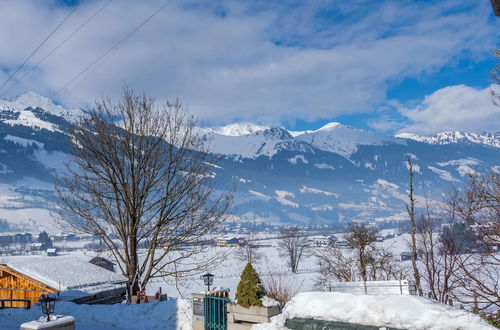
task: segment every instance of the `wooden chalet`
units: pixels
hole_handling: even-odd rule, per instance
[[[18,257],[5,264],[0,264],[0,307],[26,307],[28,302],[20,300],[29,300],[31,305],[36,304],[42,294],[55,293],[62,300],[88,304],[108,304],[119,303],[124,300],[126,289],[126,279],[120,274],[115,273],[77,257],[65,256],[57,256],[51,257],[42,256],[38,257]],[[12,301],[14,298],[21,301]]]
[[[42,294],[57,293],[58,290],[14,270],[4,264],[0,264],[0,300],[7,299],[22,299],[29,300],[32,306],[36,303]],[[10,307],[26,307],[26,303],[20,301],[14,302],[6,301],[3,306]]]

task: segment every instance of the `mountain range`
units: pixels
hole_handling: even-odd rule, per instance
[[[469,173],[485,173],[489,171],[500,171],[500,133],[476,132],[443,132],[429,137],[406,133],[390,136],[333,122],[315,130],[291,131],[281,127],[269,127],[247,123],[233,124],[221,127],[199,128],[199,132],[208,139],[212,152],[220,156],[219,163],[214,168],[213,179],[220,188],[236,186],[235,203],[232,211],[237,221],[285,224],[337,224],[353,220],[370,221],[399,221],[407,218],[404,205],[407,199],[408,175],[406,156],[410,156],[414,165],[418,205],[423,208],[426,199],[438,201],[446,191],[465,182]],[[85,114],[81,109],[67,109],[36,93],[28,92],[12,100],[0,100],[0,220],[0,231],[57,229],[49,210],[57,205],[53,187],[55,174],[64,169],[63,163],[69,150],[68,133],[73,122]]]

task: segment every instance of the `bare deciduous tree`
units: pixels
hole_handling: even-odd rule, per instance
[[[288,258],[288,265],[293,273],[297,273],[300,261],[308,249],[308,240],[304,233],[296,226],[292,226],[286,228],[281,232],[282,238],[279,243],[280,253]]]
[[[320,289],[323,289],[325,284],[332,282],[349,282],[356,281],[358,270],[356,258],[348,251],[342,251],[337,245],[333,244],[328,246],[317,249],[314,253],[319,263],[320,274],[319,278],[316,282],[316,286]]]
[[[368,270],[367,270],[369,259],[367,252],[368,247],[375,242],[379,233],[378,228],[362,224],[350,223],[347,227],[347,231],[346,240],[349,247],[350,248],[356,251],[357,259],[359,266],[360,276],[363,281],[368,281]]]
[[[58,177],[56,189],[61,201],[58,212],[62,219],[77,231],[100,237],[110,250],[123,274],[128,278],[134,290],[146,284],[151,278],[170,276],[176,278],[201,271],[213,262],[215,257],[199,256],[207,248],[200,242],[206,234],[217,229],[224,220],[231,200],[231,194],[227,192],[217,192],[211,179],[214,159],[210,156],[207,144],[196,132],[195,121],[178,102],[161,104],[144,95],[137,95],[125,88],[122,102],[114,104],[109,100],[97,102],[95,108],[83,119],[75,125],[72,134],[72,155],[67,164],[67,172]],[[147,248],[140,250],[141,245]]]
[[[476,253],[461,255],[459,267],[460,271],[459,277],[461,287],[458,297],[462,303],[476,306],[479,309],[489,309],[494,308],[498,310],[500,306],[500,255],[498,251],[500,244],[500,173],[492,172],[487,175],[480,175],[470,174],[468,186],[464,189],[458,190],[454,194],[450,194],[447,203],[450,212],[454,212],[461,219],[475,232],[478,245]]]
[[[367,258],[366,258],[369,280],[376,281],[400,280],[406,278],[408,274],[407,274],[406,270],[397,259],[395,255],[389,250],[391,249],[378,246],[370,246],[367,250]]]
[[[422,215],[417,222],[417,231],[418,253],[420,257],[418,262],[421,266],[421,278],[428,293],[429,297],[443,303],[448,303],[451,298],[454,297],[455,290],[459,285],[457,277],[460,255],[463,251],[464,237],[458,237],[463,235],[463,231],[458,230],[460,224],[456,223],[453,214],[441,214],[438,216],[432,212],[428,211],[426,215]],[[446,225],[445,235],[440,229],[441,223],[440,219],[449,216]]]
[[[254,233],[249,233],[245,238],[245,242],[237,248],[236,252],[236,256],[238,259],[247,263],[255,264],[259,262],[263,256],[263,252],[259,251],[259,247],[257,244],[256,238]]]
[[[416,287],[419,295],[422,297],[423,293],[421,285],[420,273],[418,268],[416,259],[417,257],[417,249],[416,234],[417,230],[416,221],[416,213],[415,209],[416,201],[414,195],[414,186],[413,181],[414,175],[413,164],[410,155],[406,155],[407,159],[407,163],[409,172],[409,194],[408,192],[409,203],[405,205],[410,220],[411,228],[411,246],[412,250],[411,252],[413,272]]]

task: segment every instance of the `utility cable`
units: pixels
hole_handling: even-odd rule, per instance
[[[86,25],[114,0],[109,0],[102,6],[92,15],[75,29],[74,31],[63,40],[54,48],[43,58],[37,63],[33,66],[22,76],[1,94],[0,93],[0,98],[4,96],[7,92],[19,83],[34,70],[63,45],[76,34]]]
[[[149,16],[139,24],[135,28],[130,31],[111,47],[93,61],[68,82],[51,95],[52,99],[64,89],[93,67],[97,63],[120,46],[121,43],[131,36],[147,23],[162,10],[173,2],[173,0],[166,1],[156,10]]]
[[[16,73],[24,67],[24,66],[39,49],[52,37],[55,33],[72,15],[79,7],[84,0],[82,0],[82,1],[78,3],[64,19],[57,25],[47,37],[43,40],[41,44],[38,45],[32,52],[24,61],[7,79],[0,87],[0,90],[4,88],[7,83],[14,77]]]

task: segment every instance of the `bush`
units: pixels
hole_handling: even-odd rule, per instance
[[[302,282],[299,282],[295,274],[285,273],[276,265],[270,265],[268,261],[268,267],[266,272],[266,276],[263,277],[263,285],[267,296],[272,299],[279,303],[280,308],[283,308],[285,305],[294,295],[298,293],[302,285]]]
[[[243,307],[247,308],[251,306],[262,306],[261,298],[265,296],[265,291],[258,274],[250,263],[248,263],[242,273],[240,281],[237,287],[236,296],[238,304]]]

